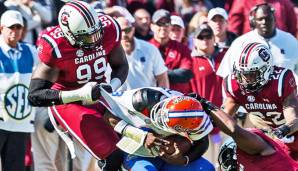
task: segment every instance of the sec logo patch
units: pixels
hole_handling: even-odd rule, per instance
[[[25,85],[21,84],[17,84],[8,89],[9,90],[5,93],[4,102],[4,107],[8,115],[12,118],[17,119],[15,120],[20,120],[24,119],[30,115],[32,110],[32,106],[29,103],[28,98],[27,100],[28,93],[28,89]]]

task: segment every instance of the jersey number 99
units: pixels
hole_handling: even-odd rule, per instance
[[[106,60],[103,58],[98,58],[93,64],[93,65],[88,64],[84,64],[79,66],[76,71],[78,83],[81,84],[87,83],[88,82],[94,77],[95,80],[99,80],[102,79],[106,70],[106,65],[107,67]]]

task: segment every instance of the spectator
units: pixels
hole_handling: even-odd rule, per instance
[[[8,10],[2,14],[0,26],[1,33],[0,40],[0,67],[1,77],[0,75],[1,90],[0,127],[0,151],[2,167],[3,171],[25,171],[25,153],[27,141],[29,137],[29,133],[34,131],[34,121],[35,109],[29,103],[26,97],[28,94],[28,89],[33,68],[37,63],[37,53],[35,48],[29,44],[21,43],[20,41],[24,25],[21,13],[13,10]]]
[[[228,25],[227,18],[228,20],[228,15],[224,9],[222,8],[217,7],[210,10],[208,14],[208,23],[212,29],[214,33],[215,39],[215,43],[216,43],[218,47],[222,48],[229,47],[233,41],[237,38],[237,35],[234,33],[227,30]]]
[[[233,65],[237,55],[240,55],[241,51],[246,44],[252,42],[257,42],[268,45],[270,50],[273,55],[273,64],[280,67],[283,67],[294,70],[297,75],[298,59],[298,43],[296,38],[290,34],[281,30],[276,27],[276,19],[274,16],[274,11],[270,5],[266,4],[261,4],[263,5],[258,5],[253,16],[251,21],[255,24],[255,29],[239,37],[234,41],[229,49],[226,54],[217,72],[218,75],[225,77],[233,71]]]
[[[213,8],[213,7],[212,3],[208,0],[177,0],[175,1],[176,11],[181,16],[186,24],[188,24],[193,16],[198,12],[205,11],[205,12],[209,11],[209,9]]]
[[[165,65],[161,55],[158,49],[154,46],[149,43],[134,37],[134,33],[135,29],[130,21],[123,17],[119,17],[117,20],[121,28],[122,32],[122,36],[121,43],[126,54],[127,60],[129,64],[129,70],[126,82],[123,85],[124,89],[127,88],[128,90],[142,87],[157,86],[162,87],[169,88],[169,84],[167,72],[167,68]]]
[[[229,30],[232,32],[236,33],[237,35],[241,35],[250,31],[251,29],[249,17],[250,12],[251,13],[255,13],[256,9],[252,7],[257,7],[258,9],[258,6],[264,4],[265,2],[271,4],[275,11],[276,24],[277,28],[290,33],[295,36],[297,32],[296,23],[295,13],[294,10],[293,5],[290,0],[253,0],[249,1],[249,0],[245,1],[241,0],[235,0],[232,5],[231,9],[229,13]]]
[[[193,69],[192,69],[194,76],[191,80],[191,84],[193,92],[199,94],[216,105],[221,107],[223,100],[222,91],[222,78],[216,75],[217,69],[227,49],[221,49],[215,46],[215,39],[214,34],[210,26],[206,24],[200,25],[195,33],[194,42],[194,46],[193,50],[191,54],[192,57]],[[218,128],[214,128],[209,137],[210,145],[208,151],[204,154],[213,164],[217,163],[217,156],[219,152],[219,148],[222,142],[220,133]]]
[[[181,17],[179,16],[173,16],[175,15],[171,16],[171,28],[170,33],[169,35],[170,39],[175,40],[181,43],[183,43],[183,39],[185,35],[185,26],[183,21]]]
[[[197,28],[197,27],[203,23],[208,21],[207,17],[208,15],[209,14],[205,11],[199,11],[201,12],[197,12],[192,18],[188,25],[188,35],[191,35]]]
[[[150,44],[151,43],[159,49],[168,68],[168,75],[170,83],[170,88],[184,93],[187,93],[191,91],[189,82],[193,75],[191,71],[192,66],[191,61],[190,54],[190,50],[185,46],[183,44],[173,40],[170,40],[169,36],[170,28],[170,14],[167,10],[160,9],[153,14],[151,28],[154,34],[154,38],[150,40]]]
[[[152,39],[153,35],[152,31],[150,30],[151,18],[150,14],[149,13],[146,9],[141,8],[137,10],[136,10],[134,14],[135,22],[135,34],[136,38],[142,39],[144,40],[148,40]]]
[[[52,12],[51,7],[50,5],[44,6],[39,3],[39,2],[31,0],[9,0],[5,2],[5,4],[8,9],[13,9],[21,12],[21,13],[26,20],[28,24],[27,25],[27,32],[26,36],[23,41],[28,43],[35,44],[36,41],[39,33],[42,29],[42,25],[50,23],[52,20]]]

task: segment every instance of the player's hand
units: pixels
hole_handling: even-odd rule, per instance
[[[159,155],[161,159],[170,164],[179,165],[185,165],[186,163],[187,162],[185,157],[184,156],[184,155],[177,145],[178,144],[174,143],[175,152],[171,154],[168,154],[167,151],[166,146],[161,146],[159,150]]]
[[[101,97],[100,88],[102,88],[109,93],[112,93],[112,88],[110,84],[104,83],[99,83],[101,84],[96,84],[92,86],[91,93],[92,101],[98,100]]]
[[[283,125],[273,130],[273,133],[277,138],[282,139],[289,133],[290,133],[290,127],[286,125]]]
[[[216,109],[217,107],[209,101],[206,99],[201,97],[199,94],[195,93],[189,93],[188,96],[192,97],[198,100],[201,104],[204,110],[207,114],[210,114],[211,110]]]
[[[145,140],[144,145],[146,148],[150,149],[156,146],[160,146],[165,145],[170,143],[170,142],[163,139],[157,135],[153,133],[149,132],[148,132]]]

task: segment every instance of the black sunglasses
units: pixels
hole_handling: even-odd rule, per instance
[[[156,25],[160,27],[165,27],[170,26],[170,22],[156,22]]]
[[[132,31],[133,27],[130,27],[120,30],[126,34],[128,34]]]
[[[208,40],[212,38],[214,36],[211,34],[208,34],[204,35],[199,35],[198,34],[197,39],[201,40],[208,39]]]
[[[12,29],[22,29],[23,27],[23,26],[19,24],[14,24],[16,25],[13,25],[7,28]]]

